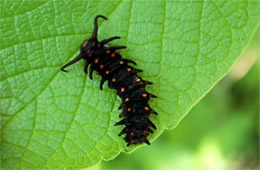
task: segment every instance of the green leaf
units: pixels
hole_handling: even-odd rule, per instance
[[[116,35],[123,37],[120,41],[115,41],[112,45],[127,45],[128,49],[122,51],[122,56],[136,61],[139,68],[145,71],[139,75],[144,78],[155,83],[146,89],[159,97],[151,100],[150,104],[160,115],[150,117],[158,128],[149,139],[153,140],[158,137],[163,130],[175,127],[178,123],[199,100],[229,71],[236,60],[245,48],[256,30],[260,22],[259,5],[258,1],[139,1],[30,1],[7,1],[1,0],[1,72],[1,167],[6,169],[11,168],[81,168],[88,167],[103,159],[108,160],[113,158],[122,151],[127,152],[132,151],[139,146],[126,147],[123,138],[117,136],[122,127],[115,127],[114,123],[119,121],[117,108],[120,104],[120,100],[114,91],[105,86],[103,91],[99,91],[100,76],[94,76],[93,82],[83,73],[83,61],[70,67],[68,73],[61,72],[60,67],[79,53],[79,47],[83,40],[90,36],[93,28],[93,19],[98,13],[109,17],[108,21],[100,21],[99,40]]]

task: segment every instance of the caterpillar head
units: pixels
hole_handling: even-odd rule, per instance
[[[84,41],[80,48],[80,54],[72,60],[66,64],[60,69],[65,72],[66,72],[65,68],[77,62],[82,59],[84,58],[82,57],[86,58],[83,56],[86,56],[86,55],[83,55],[87,53],[87,55],[88,56],[92,54],[91,53],[90,49],[95,46],[98,42],[97,38],[98,28],[97,20],[98,18],[102,18],[106,20],[108,19],[106,17],[101,15],[97,15],[94,20],[94,29],[92,35],[92,37],[91,38]]]
[[[86,40],[85,40],[80,47],[80,51],[82,54],[86,54],[90,53],[92,47],[93,49],[94,45],[95,47],[98,42],[96,38],[91,38]]]
[[[97,38],[98,28],[97,20],[98,18],[102,18],[106,20],[108,19],[106,17],[101,15],[97,15],[94,20],[94,29],[92,35],[92,37],[84,41],[80,48],[81,52],[88,52],[86,51],[90,50],[90,48],[95,46],[98,42]]]

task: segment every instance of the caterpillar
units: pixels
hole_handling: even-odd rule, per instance
[[[145,143],[151,145],[147,138],[153,131],[151,128],[156,129],[156,127],[149,118],[149,114],[154,114],[159,115],[149,106],[148,102],[150,98],[156,98],[156,96],[146,91],[145,86],[153,83],[142,79],[136,74],[144,70],[136,69],[129,64],[136,65],[135,61],[128,59],[123,59],[119,50],[127,48],[124,46],[109,46],[108,43],[122,37],[116,36],[105,39],[99,42],[97,38],[98,30],[98,18],[108,19],[102,15],[97,15],[94,19],[94,29],[91,38],[85,40],[80,47],[80,53],[76,57],[61,68],[62,71],[67,72],[65,68],[81,60],[81,59],[85,60],[84,67],[84,71],[87,75],[89,69],[89,77],[92,81],[92,75],[94,70],[102,78],[99,87],[101,91],[106,80],[108,83],[108,88],[115,89],[122,101],[122,103],[118,109],[123,109],[118,118],[124,117],[125,118],[115,124],[115,126],[121,125],[125,126],[119,134],[118,136],[126,134],[124,138],[128,146],[135,144]]]

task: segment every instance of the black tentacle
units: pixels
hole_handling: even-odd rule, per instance
[[[105,16],[99,15],[95,17],[94,22],[94,28],[92,36],[92,38],[97,38],[98,26],[97,20],[98,18],[102,18],[106,20],[108,20]]]
[[[122,37],[116,36],[114,37],[112,37],[101,41],[101,44],[106,44],[110,42],[111,41],[112,41],[116,39],[120,39]]]

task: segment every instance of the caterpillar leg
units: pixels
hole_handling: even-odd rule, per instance
[[[84,71],[87,75],[88,74],[87,71],[89,64],[89,62],[87,60],[84,65]]]
[[[106,80],[105,78],[102,78],[100,84],[100,90],[104,89],[103,88],[103,85]]]
[[[89,71],[89,77],[92,81],[93,77],[92,76],[93,72],[94,68],[93,70],[92,64]]]

